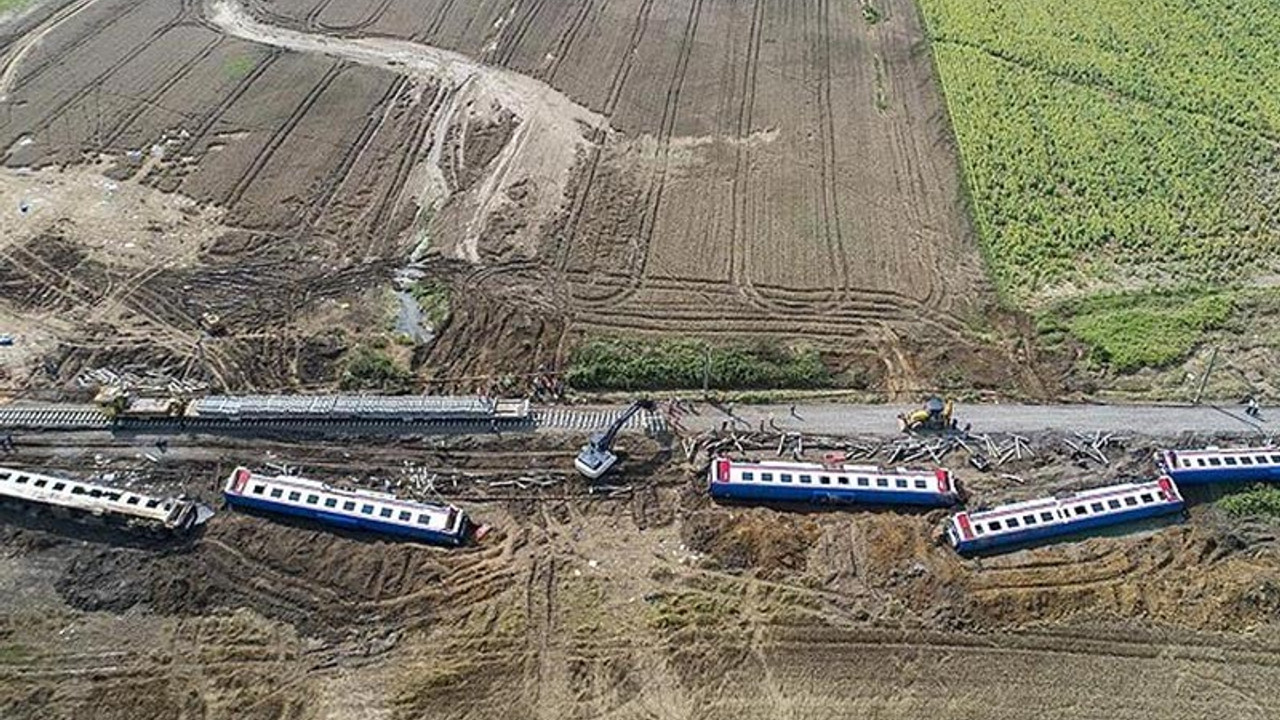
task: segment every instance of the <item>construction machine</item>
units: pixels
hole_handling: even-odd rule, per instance
[[[899,429],[904,432],[924,431],[929,432],[946,432],[955,430],[957,423],[953,417],[954,401],[950,399],[944,401],[936,396],[931,396],[926,401],[922,409],[907,413],[898,415]]]
[[[617,463],[618,457],[610,450],[616,435],[631,417],[641,410],[654,410],[655,402],[646,399],[634,402],[603,432],[594,433],[575,459],[575,467],[584,476],[592,480],[598,479]]]

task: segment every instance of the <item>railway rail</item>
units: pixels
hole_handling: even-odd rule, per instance
[[[122,431],[160,434],[186,432],[240,432],[251,431],[365,433],[379,434],[492,432],[536,430],[587,431],[605,427],[620,415],[621,409],[602,408],[590,409],[555,407],[532,410],[526,417],[479,419],[475,420],[452,418],[431,419],[359,418],[330,418],[312,415],[288,418],[172,417],[134,417],[112,418],[98,407],[81,405],[43,405],[39,406],[0,407],[0,431]],[[623,427],[627,430],[659,433],[667,430],[665,418],[659,413],[644,412],[634,417]]]

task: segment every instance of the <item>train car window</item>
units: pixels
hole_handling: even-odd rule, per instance
[[[741,473],[741,478],[743,481],[750,482],[754,480],[754,473],[750,471],[745,471]]]
[[[424,525],[429,525],[431,520],[430,516],[424,513],[418,515],[418,523]]]
[[[1182,457],[1182,463],[1183,467],[1191,467],[1192,463],[1190,459],[1184,457],[1183,459]]]
[[[1271,461],[1274,463],[1280,463],[1280,455],[1271,455]]]
[[[1239,459],[1240,464],[1245,465],[1253,465],[1253,459],[1249,456],[1241,456]]]
[[[393,513],[393,509],[388,507],[382,507],[379,514],[383,518],[390,518]]]
[[[1089,508],[1094,512],[1104,512],[1104,507],[1102,503],[1092,503]]]
[[[1138,500],[1132,496],[1125,496],[1124,501],[1125,505],[1130,506],[1135,506],[1138,504]]]
[[[1228,456],[1223,458],[1224,463],[1229,466],[1237,466],[1237,461],[1235,457]]]
[[[76,495],[81,495],[85,493],[84,487],[78,485],[74,485],[71,490],[71,494]]]
[[[990,521],[988,524],[992,531],[998,531],[1002,529],[1000,521]]]
[[[805,474],[799,475],[799,482],[804,483],[812,483],[812,476]]]
[[[1149,493],[1144,493],[1140,495],[1140,501],[1144,504],[1150,503],[1154,501],[1153,495]]]
[[[28,481],[28,477],[24,475],[17,478],[13,481],[17,484],[24,484]]]
[[[408,511],[400,511],[398,518],[401,521],[410,521],[412,514]]]
[[[899,478],[895,480],[895,484],[897,488],[908,488],[908,480]]]
[[[131,505],[137,505],[139,500],[138,496],[131,496],[125,500],[126,504]]]
[[[270,497],[275,498],[280,498],[283,494],[283,490],[280,488],[273,488],[270,492]]]
[[[102,497],[103,493],[100,489],[94,488],[89,491],[89,495],[94,498],[98,498]]]
[[[859,486],[865,487],[869,486],[869,479],[865,477],[858,477],[856,480],[856,484]]]
[[[1023,525],[1033,525],[1038,523],[1034,514],[1029,514],[1022,517]]]
[[[1267,457],[1264,455],[1255,456],[1255,459],[1258,464],[1267,464]]]
[[[825,485],[831,485],[831,477],[823,475],[819,477],[820,484]]]
[[[888,479],[881,477],[876,479],[876,485],[879,487],[888,487]]]
[[[1042,521],[1047,522],[1051,522],[1053,519],[1053,512],[1042,512],[1040,517]]]
[[[761,482],[773,482],[773,473],[761,473]]]
[[[262,495],[265,491],[265,485],[260,484],[255,486],[251,489],[253,494]]]
[[[1087,508],[1083,505],[1080,506],[1075,506],[1074,511],[1075,515],[1079,516],[1087,514]]]
[[[298,501],[301,497],[301,493],[297,491],[291,491],[288,496],[288,500],[292,502],[293,501]]]
[[[1112,499],[1107,502],[1107,506],[1111,509],[1119,509],[1121,506],[1121,502],[1117,499]]]
[[[780,474],[780,480],[785,483],[789,483],[793,481],[793,477],[791,474],[787,474],[783,473],[785,474]]]
[[[313,494],[307,496],[306,501],[307,504],[311,504],[313,505],[318,504],[319,500],[319,496]]]
[[[374,506],[372,505],[366,504],[361,507],[361,514],[372,515],[374,511]]]
[[[837,478],[840,485],[849,485],[850,481],[848,477],[841,476]]]
[[[343,507],[344,511],[354,511],[356,507],[356,503],[353,501],[345,501]]]
[[[53,484],[52,491],[63,491],[66,486],[65,483],[60,482]]]
[[[1006,524],[1007,528],[1011,529],[1015,529],[1019,527],[1019,523],[1017,519],[1012,517],[1007,519]]]
[[[38,479],[32,484],[36,487],[44,488],[47,484],[47,480],[42,479]]]
[[[1214,457],[1210,457],[1208,460],[1209,465],[1215,467],[1221,466],[1221,462],[1219,458]]]
[[[156,499],[151,499],[146,502],[145,507],[153,509],[159,505],[160,501]]]
[[[927,481],[920,479],[914,480],[914,487],[918,489],[927,489]]]
[[[323,504],[327,508],[336,508],[338,502],[336,498],[329,497],[331,498],[326,498]]]
[[[981,535],[985,534],[985,527],[981,524],[974,524],[973,528],[976,535]]]

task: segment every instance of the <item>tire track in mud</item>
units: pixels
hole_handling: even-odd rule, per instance
[[[376,23],[385,13],[394,0],[380,0],[379,4],[372,8],[364,18],[348,25],[334,25],[318,21],[316,23],[316,28],[323,30],[335,32],[353,32],[362,30]]]
[[[563,277],[567,272],[573,246],[581,226],[584,212],[595,178],[608,135],[607,127],[596,128],[592,136],[590,154],[586,176],[574,199],[570,215],[566,223],[567,231],[557,243],[555,258],[555,269]],[[642,0],[632,29],[627,48],[612,78],[602,113],[607,120],[611,120],[620,98],[622,90],[631,74],[638,47],[646,31],[654,0]]]
[[[107,132],[100,144],[102,148],[111,147],[143,113],[156,106],[159,98],[175,84],[179,83],[217,48],[225,41],[225,36],[218,35],[195,56],[185,62],[172,74],[143,96],[125,116],[111,128]]]
[[[567,29],[557,41],[553,50],[554,58],[550,67],[540,75],[546,83],[554,85],[554,80],[565,57],[570,53],[580,31],[591,11],[594,7],[594,0],[581,0],[578,12],[571,21]]]
[[[392,105],[409,82],[407,76],[398,76],[388,87],[381,98],[369,109],[367,119],[354,140],[341,155],[337,164],[314,199],[300,224],[298,235],[308,232],[329,211],[334,198],[340,189],[345,184],[358,160],[366,152],[380,129],[384,126]]]
[[[304,16],[302,25],[308,32],[314,32],[318,30],[320,26],[318,22],[319,15],[323,13],[334,0],[321,0]]]
[[[453,7],[455,0],[445,0],[434,17],[420,37],[415,34],[412,39],[433,43],[438,39],[438,34],[443,24],[445,19],[449,14]]]
[[[284,53],[273,47],[232,89],[224,98],[206,113],[198,122],[195,129],[177,152],[182,155],[192,154],[193,150],[202,142],[227,111],[238,102],[249,89]]]
[[[32,67],[30,71],[19,80],[17,72],[25,56],[46,36],[90,6],[98,0],[80,0],[55,14],[9,46],[0,64],[0,101],[4,100],[11,91],[23,89],[47,70],[61,64],[63,57],[72,55],[77,49],[131,14],[148,0],[135,0],[120,13],[95,26],[64,48],[61,55],[53,55]]]
[[[151,32],[144,40],[135,45],[122,56],[97,75],[83,84],[67,98],[43,115],[41,119],[32,125],[38,128],[46,128],[67,109],[101,88],[102,84],[117,72],[147,50],[154,43],[179,24],[179,16],[175,17]]]
[[[638,291],[645,279],[653,236],[665,188],[670,152],[670,146],[679,107],[680,94],[684,85],[701,14],[703,0],[691,0],[674,70],[668,86],[660,122],[654,158],[656,169],[650,173],[649,184],[645,193],[645,211],[641,221],[640,235],[627,260],[629,283],[617,292],[595,293],[590,295],[576,294],[570,287],[570,296],[579,307],[585,309],[604,309],[626,300]],[[599,244],[593,246],[592,258],[588,266],[593,272],[598,265]]]
[[[441,110],[462,89],[458,88],[436,87],[433,92],[430,104],[414,125],[409,141],[409,151],[402,154],[397,164],[392,183],[388,187],[370,225],[371,244],[381,238],[388,238],[392,235],[393,225],[405,200],[408,182],[428,140],[433,136],[432,126]]]
[[[495,64],[510,68],[510,64],[516,51],[523,42],[536,17],[540,14],[547,0],[533,0],[517,22],[515,32],[510,34],[505,32],[505,25],[500,32],[499,45]],[[520,5],[520,0],[515,0],[516,7]]]
[[[253,182],[287,137],[302,120],[333,82],[348,66],[342,60],[332,63],[321,78],[308,92],[285,121],[275,129],[264,146],[256,155],[250,165],[218,205],[230,209],[236,205]]]
[[[821,65],[819,69],[818,103],[820,133],[822,144],[821,182],[823,190],[822,210],[823,214],[823,233],[830,260],[839,271],[837,275],[837,293],[843,292],[850,284],[847,251],[844,245],[840,216],[839,201],[835,178],[837,172],[834,122],[831,98],[832,71],[831,48],[830,0],[818,0],[817,4],[820,20],[818,24]]]

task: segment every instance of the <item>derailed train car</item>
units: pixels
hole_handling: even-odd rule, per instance
[[[1051,497],[999,506],[987,510],[959,512],[947,520],[945,527],[946,539],[960,554],[967,554],[1011,548],[1054,537],[1070,535],[1107,526],[1181,512],[1184,508],[1184,501],[1174,481],[1166,476],[1149,482],[1119,484],[1087,490],[1061,497]]]
[[[883,469],[878,467],[794,462],[746,462],[717,457],[710,465],[708,484],[711,497],[724,500],[773,501],[813,504],[889,504],[940,507],[955,505],[961,500],[961,491],[953,475],[947,469]]]
[[[419,540],[434,544],[458,547],[475,538],[475,528],[462,510],[452,505],[416,502],[400,499],[393,495],[376,491],[339,489],[314,480],[284,475],[261,475],[240,466],[228,477],[222,492],[229,506],[303,518],[334,527]]]
[[[212,510],[193,500],[183,498],[157,497],[129,490],[83,481],[9,468],[0,468],[0,500],[32,506],[56,509],[75,515],[96,517],[122,526],[172,532],[185,532],[202,523],[212,514]]]
[[[1189,485],[1246,482],[1280,482],[1280,448],[1274,447],[1242,448],[1225,448],[1209,447],[1197,450],[1161,450],[1156,453],[1155,459],[1162,472],[1180,484]]]

